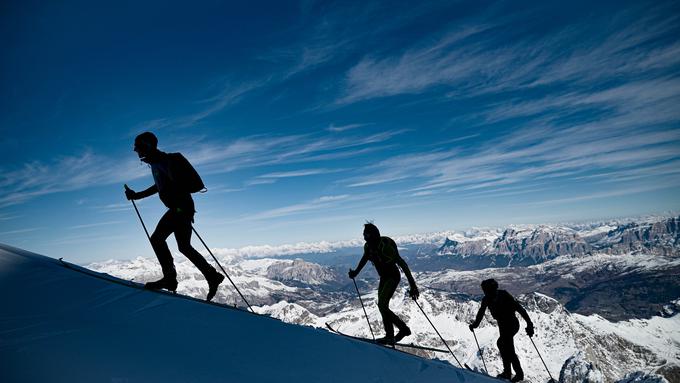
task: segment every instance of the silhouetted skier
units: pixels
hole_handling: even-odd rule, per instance
[[[498,339],[497,343],[503,363],[503,372],[496,377],[509,380],[511,376],[511,365],[515,372],[512,382],[518,382],[524,379],[524,374],[514,348],[514,336],[518,331],[520,327],[519,322],[515,314],[518,311],[527,324],[526,331],[531,338],[534,333],[534,329],[533,324],[524,308],[513,298],[511,294],[504,290],[498,290],[498,283],[493,279],[487,279],[480,284],[485,295],[483,299],[475,320],[469,327],[471,331],[478,327],[484,316],[485,311],[488,306],[492,316],[498,323],[500,335]]]
[[[155,184],[143,191],[137,193],[130,189],[124,191],[128,200],[142,199],[157,193],[168,210],[162,217],[150,238],[152,246],[162,268],[163,278],[157,281],[145,283],[145,287],[153,290],[164,289],[175,291],[178,283],[172,256],[166,242],[167,237],[174,232],[178,250],[188,258],[201,272],[207,280],[209,287],[207,298],[209,302],[214,296],[220,283],[224,280],[224,276],[208,263],[200,253],[191,246],[192,224],[195,210],[191,192],[195,192],[196,184],[200,185],[199,190],[203,187],[202,182],[193,168],[185,158],[179,153],[166,153],[157,149],[158,140],[152,132],[145,132],[135,137],[134,150],[142,161],[148,163],[151,168]]]
[[[411,334],[409,327],[395,314],[389,308],[389,302],[397,288],[400,281],[400,274],[397,264],[402,270],[410,283],[410,295],[414,300],[418,298],[419,292],[414,279],[406,262],[400,257],[396,243],[390,237],[382,237],[377,227],[371,223],[366,223],[364,227],[363,235],[366,242],[364,246],[364,253],[355,271],[351,268],[348,275],[352,280],[357,276],[368,261],[372,262],[380,277],[378,292],[378,307],[380,311],[385,329],[385,337],[378,339],[378,343],[393,344]],[[395,337],[393,325],[400,330]]]

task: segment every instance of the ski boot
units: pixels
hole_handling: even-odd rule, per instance
[[[395,342],[395,338],[392,336],[384,336],[386,337],[379,338],[375,340],[377,342],[376,343],[384,345],[392,346],[393,347]]]
[[[207,301],[211,301],[211,300],[215,295],[217,291],[219,285],[221,284],[225,277],[221,274],[219,272],[215,272],[214,276],[208,280],[209,290],[209,291],[206,298]]]
[[[164,277],[158,281],[148,282],[143,287],[150,290],[158,290],[165,289],[174,293],[176,293],[178,283],[175,278],[168,278]]]
[[[515,383],[520,382],[525,379],[523,373],[517,373],[511,380],[511,382]]]
[[[500,379],[509,380],[511,379],[511,374],[510,372],[504,371],[496,376],[496,378]]]
[[[396,335],[394,339],[395,342],[399,342],[400,341],[404,338],[412,334],[409,328],[407,327],[404,329],[399,331]]]

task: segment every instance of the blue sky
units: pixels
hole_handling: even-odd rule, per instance
[[[375,221],[386,235],[522,223],[561,222],[679,210],[680,204],[680,5],[672,2],[422,2],[249,2],[245,5],[228,2],[113,2],[109,3],[4,1],[0,7],[0,34],[3,46],[0,69],[0,242],[80,262],[152,254],[122,186],[125,182],[139,190],[152,184],[149,168],[132,153],[133,136],[148,129],[159,136],[161,150],[183,152],[204,177],[209,193],[197,195],[196,227],[213,248],[357,238],[366,219]],[[138,203],[147,225],[152,228],[165,209],[155,196]]]

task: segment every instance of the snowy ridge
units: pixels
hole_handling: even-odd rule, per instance
[[[580,352],[584,352],[587,363],[593,363],[605,378],[605,382],[612,382],[640,369],[662,370],[666,368],[679,369],[680,337],[677,333],[680,316],[668,305],[669,318],[655,317],[649,320],[632,320],[613,323],[599,316],[571,314],[557,301],[543,294],[533,293],[522,299],[537,327],[537,342],[550,357],[549,366],[554,376],[559,374],[565,361]],[[556,278],[575,279],[573,275],[597,273],[604,268],[619,275],[634,274],[639,270],[650,272],[680,265],[680,259],[671,259],[650,255],[616,255],[600,254],[584,258],[561,257],[548,262],[520,269],[503,268],[472,271],[448,271],[419,273],[415,276],[423,291],[421,303],[461,360],[478,369],[482,368],[467,326],[476,312],[479,304],[468,297],[427,289],[440,286],[447,289],[471,286],[469,294],[479,295],[479,281],[492,275],[504,286],[517,286],[534,280],[534,276],[541,275],[548,284]],[[294,261],[274,259],[244,261],[246,266],[230,265],[228,271],[235,274],[236,282],[249,299],[260,306],[256,310],[288,322],[322,328],[327,321],[344,332],[369,337],[363,313],[355,295],[325,293],[270,280],[264,275],[273,264],[290,264]],[[406,297],[404,283],[390,305],[413,327],[415,336],[406,340],[427,346],[442,347],[441,343],[417,308]],[[492,323],[485,321],[477,332],[489,364],[490,359],[497,370],[501,366],[495,343],[497,330]],[[522,360],[528,377],[542,381],[544,373],[530,343],[520,334],[517,343],[519,353],[534,359]],[[181,290],[192,296],[201,297],[205,295],[205,282],[189,262],[180,262],[177,267],[180,273],[194,274],[189,279],[197,287]],[[382,328],[376,302],[375,286],[369,284],[361,290],[368,293],[363,296],[375,332]],[[230,304],[241,304],[230,285],[220,289],[217,300]],[[424,352],[419,353],[424,356],[447,359],[455,364],[450,356]],[[121,269],[130,276],[130,267]],[[147,264],[138,260],[134,264],[143,265]],[[149,275],[141,270],[139,275]],[[574,274],[565,274],[565,269]]]
[[[644,223],[630,221],[620,226],[611,222],[576,225],[514,225],[504,229],[473,229],[463,232],[450,231],[397,237],[401,253],[407,257],[423,294],[421,303],[461,360],[478,369],[483,368],[467,326],[476,312],[480,280],[492,277],[523,301],[537,325],[537,343],[550,358],[549,367],[556,378],[565,367],[573,381],[594,380],[601,375],[604,383],[611,383],[635,375],[637,379],[656,379],[652,373],[680,377],[680,338],[677,333],[680,304],[677,275],[680,269],[676,238],[676,218],[658,218]],[[293,259],[220,256],[220,260],[257,311],[288,322],[323,328],[327,321],[344,332],[370,337],[362,310],[346,274],[347,264],[357,262],[361,242],[351,242],[351,257],[337,257],[330,268],[301,259]],[[463,270],[451,268],[456,263],[430,263],[439,259],[454,257],[436,255],[443,248],[459,246],[449,254],[463,258],[461,248],[471,249],[481,244],[482,248],[465,255],[476,260],[485,251],[494,252],[498,243],[515,246],[513,257],[534,246],[539,251],[528,265],[492,263],[493,268]],[[420,312],[406,296],[405,281],[390,305],[415,329],[414,335],[404,341],[441,348],[442,344]],[[127,262],[103,262],[88,267],[127,279],[142,281],[161,277],[157,261],[140,258]],[[205,296],[207,285],[198,271],[179,254],[176,259],[180,279],[180,292],[197,297]],[[528,377],[537,382],[548,379],[532,346],[520,330],[517,346]],[[375,333],[382,328],[376,302],[376,280],[368,273],[362,274],[359,283]],[[488,361],[495,361],[492,373],[501,365],[495,342],[497,330],[493,323],[484,321],[478,333]],[[216,300],[231,305],[243,305],[233,288],[225,283],[219,290]],[[634,251],[620,252],[616,249],[623,235],[635,240],[624,243]],[[453,360],[450,356],[418,351],[423,356]],[[329,253],[343,251],[342,246],[336,246]],[[648,233],[638,236],[620,233]],[[647,252],[640,249],[668,249]]]
[[[117,284],[64,267],[59,261],[0,244],[0,288],[14,294],[1,294],[0,303],[5,311],[0,326],[0,358],[3,362],[0,378],[3,382],[214,382],[221,381],[252,382],[374,382],[380,380],[395,382],[455,382],[478,383],[495,382],[491,378],[456,368],[444,362],[428,360],[307,327],[288,324],[266,317]],[[12,289],[21,284],[22,290]]]
[[[680,315],[669,318],[656,317],[649,321],[628,321],[613,323],[596,316],[584,316],[570,313],[554,299],[541,294],[532,294],[519,297],[528,311],[536,327],[534,340],[540,349],[554,377],[558,377],[566,365],[571,377],[601,377],[603,382],[615,382],[634,372],[680,367]],[[467,326],[474,318],[479,307],[477,302],[424,291],[419,302],[459,359],[479,371],[483,371],[483,364],[477,352],[473,337]],[[320,328],[327,322],[347,333],[370,338],[363,311],[357,302],[348,301],[340,311],[321,317],[315,316],[303,307],[293,303],[283,302],[272,306],[262,307],[257,310],[288,322],[304,324]],[[443,348],[442,344],[422,314],[406,295],[404,287],[398,291],[390,307],[411,326],[414,335],[403,340],[421,345]],[[548,377],[531,343],[524,333],[524,323],[520,318],[521,326],[515,345],[528,381],[537,382],[546,381]],[[498,330],[489,313],[476,332],[490,373],[494,375],[501,372],[501,361],[496,345]],[[375,336],[381,336],[382,325],[376,305],[377,295],[373,293],[363,296]],[[419,355],[447,360],[454,365],[454,359],[450,355],[418,350]],[[590,372],[583,372],[584,365],[591,365]],[[565,382],[585,380],[570,380],[565,377]]]

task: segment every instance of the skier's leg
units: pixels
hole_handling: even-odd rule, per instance
[[[175,237],[177,242],[179,251],[187,257],[202,273],[208,283],[209,290],[205,300],[210,301],[215,295],[219,286],[224,279],[223,275],[217,272],[217,270],[207,262],[205,258],[195,249],[191,245],[191,241],[193,214],[176,213]]]
[[[508,343],[512,344],[512,336],[508,337],[508,332],[504,327],[499,325],[499,330],[500,334],[497,343],[500,355],[502,359],[503,367],[503,372],[498,376],[502,378],[510,379],[511,375],[511,369],[512,357],[508,350],[509,345]]]
[[[152,246],[162,269],[164,278],[175,280],[176,278],[176,273],[171,253],[167,245],[166,240],[173,231],[174,229],[174,225],[171,212],[169,209],[159,221],[156,228],[150,238]]]
[[[514,347],[514,337],[517,333],[519,329],[519,322],[515,321],[512,331],[509,335],[508,350],[508,355],[513,368],[515,373],[515,377],[513,377],[513,381],[517,381],[522,380],[524,376],[522,368]]]
[[[394,338],[394,325],[396,321],[403,323],[389,308],[389,302],[397,288],[400,279],[381,278],[379,285],[378,298],[378,307],[382,317],[384,326],[385,327],[386,337],[390,338]]]
[[[192,216],[184,213],[174,213],[174,231],[178,249],[185,256],[198,268],[207,280],[209,280],[214,277],[217,272],[215,268],[209,264],[201,254],[191,245],[192,225],[191,226]]]

